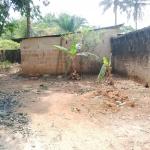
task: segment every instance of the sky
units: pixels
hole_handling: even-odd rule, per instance
[[[40,5],[41,11],[41,12],[43,16],[48,13],[53,13],[57,15],[58,15],[61,13],[67,13],[71,15],[76,15],[87,19],[88,23],[92,26],[103,27],[111,26],[114,25],[114,16],[112,8],[107,11],[104,14],[103,12],[103,8],[99,6],[100,0],[49,0],[50,2],[50,3],[47,7],[43,6],[42,1],[43,0],[40,0],[41,2],[38,0],[34,0],[34,2],[36,5]],[[150,26],[150,10],[149,12],[150,6],[147,6],[145,9],[145,14],[142,20],[138,22],[138,28],[142,28],[148,26]],[[122,24],[123,23],[126,25],[130,25],[134,27],[135,26],[133,20],[133,19],[128,20],[125,18],[127,18],[125,14],[118,14],[118,24]],[[12,12],[13,16],[17,17],[19,16],[15,13],[14,15]]]

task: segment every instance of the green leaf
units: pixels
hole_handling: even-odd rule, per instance
[[[70,54],[73,56],[75,56],[77,53],[76,43],[73,43],[70,48]]]
[[[108,59],[110,58],[104,57],[103,58],[103,64],[107,65],[105,66],[110,66],[111,64],[110,60]]]
[[[101,68],[100,72],[98,76],[98,80],[100,81],[104,79],[107,69],[107,68],[105,64],[103,64]]]
[[[76,55],[80,55],[83,56],[81,55],[86,56],[91,56],[92,58],[92,56],[98,59],[100,59],[100,57],[92,53],[88,52],[81,52]]]
[[[18,43],[11,40],[0,40],[0,50],[12,50],[19,49],[20,48],[20,44],[18,44]]]
[[[69,50],[67,48],[57,45],[53,45],[54,47],[61,51],[66,52],[64,53],[69,53]]]

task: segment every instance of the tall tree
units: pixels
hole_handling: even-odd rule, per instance
[[[53,34],[57,34],[60,33],[59,30],[60,29],[55,22],[56,18],[54,14],[51,14],[49,13],[47,14],[43,17],[40,19],[36,21],[32,24],[32,35],[35,36],[41,36]]]
[[[6,28],[5,29],[5,34],[3,34],[3,38],[4,37],[8,38],[6,39],[11,38],[22,38],[27,37],[27,31],[26,18],[24,17],[25,18],[21,18],[17,20],[11,20],[11,22],[7,24]]]
[[[47,14],[39,21],[45,24],[49,27],[51,27],[55,25],[55,22],[56,18],[55,14],[47,13],[49,14]]]
[[[26,16],[27,20],[27,37],[30,37],[31,29],[31,17],[38,16],[40,12],[39,7],[40,6],[35,6],[33,2],[33,0],[11,0],[13,8],[21,13],[21,15]]]
[[[16,21],[17,20],[12,20],[11,22],[7,23],[7,24],[4,31],[4,32],[6,36],[8,32],[10,35],[9,34],[10,38],[13,38],[15,30],[18,29],[18,25]]]
[[[133,18],[135,23],[135,27],[137,30],[138,26],[138,20],[143,18],[144,12],[144,10],[145,6],[150,5],[150,1],[148,0],[125,0],[123,1],[125,8],[124,6],[124,11],[125,11],[127,12],[129,17],[132,16],[133,16]]]
[[[120,4],[119,0],[102,0],[99,5],[104,7],[103,10],[104,12],[111,8],[112,6],[113,8],[114,15],[115,21],[115,25],[117,25],[117,21],[118,11],[119,6],[120,8]]]
[[[76,16],[71,16],[67,14],[64,13],[60,15],[55,21],[57,24],[63,31],[68,32],[74,32],[76,31],[82,26],[86,23],[86,19]]]
[[[103,6],[104,8],[104,12],[110,8],[113,7],[113,11],[115,16],[115,26],[117,23],[117,18],[118,8],[121,12],[125,12],[127,15],[129,19],[132,15],[135,22],[135,27],[137,30],[138,24],[138,19],[141,19],[143,16],[143,10],[145,7],[145,6],[150,4],[149,2],[150,0],[102,0],[102,2],[100,2],[100,6]]]
[[[31,31],[31,17],[38,16],[40,16],[40,13],[39,6],[34,5],[33,0],[2,0],[2,2],[0,2],[0,12],[2,12],[2,14],[0,16],[1,17],[0,20],[2,18],[6,23],[7,18],[9,15],[9,9],[12,8],[16,11],[18,11],[22,14],[20,15],[26,16],[27,20],[27,35],[29,38]],[[43,3],[46,7],[49,3],[49,1],[47,0],[43,0]],[[1,29],[3,30],[3,25]],[[1,21],[0,24],[3,24]],[[7,14],[6,12],[5,10],[7,10]]]
[[[9,15],[8,11],[9,13],[9,6],[10,8],[8,1],[4,0],[0,1],[0,37],[3,32],[3,30],[6,24],[6,19],[7,19]]]

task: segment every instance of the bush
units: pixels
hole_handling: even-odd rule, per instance
[[[8,69],[11,67],[11,63],[12,62],[6,61],[1,62],[0,60],[0,70],[3,69],[3,70]]]
[[[0,50],[15,50],[20,48],[20,44],[18,44],[18,43],[11,40],[0,40]]]

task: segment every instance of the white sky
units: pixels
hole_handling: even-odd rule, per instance
[[[114,25],[114,17],[112,9],[111,9],[107,11],[103,14],[102,7],[100,9],[99,4],[100,0],[49,0],[50,2],[50,3],[47,7],[43,6],[42,2],[38,2],[40,1],[38,0],[34,0],[35,4],[40,5],[41,9],[42,15],[44,15],[48,13],[54,13],[57,15],[59,15],[61,13],[67,13],[71,15],[75,15],[86,18],[90,25],[98,26],[103,27],[110,26]],[[145,14],[142,20],[138,22],[138,28],[147,27],[145,26],[150,26],[150,12],[149,10],[150,6],[147,6],[147,8],[145,8]],[[132,25],[134,28],[134,23],[132,19],[129,20],[131,21],[127,21],[126,16],[122,14],[123,15],[119,14],[118,19],[118,24],[124,23],[127,25]],[[17,16],[16,14],[15,12],[15,16]],[[41,1],[43,0],[40,0]],[[13,15],[14,17],[14,14]]]

